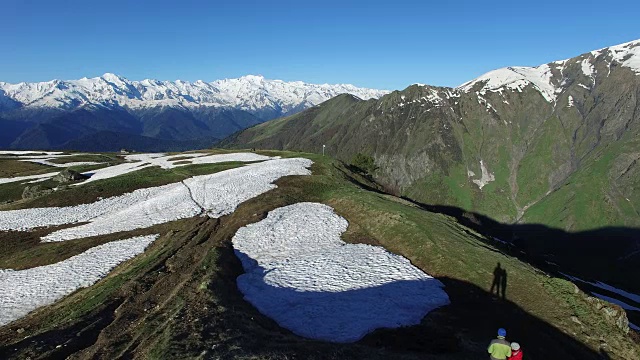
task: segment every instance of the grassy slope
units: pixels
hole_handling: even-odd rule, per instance
[[[498,325],[508,327],[514,337],[527,346],[531,358],[541,358],[552,348],[570,360],[596,358],[595,350],[605,341],[611,358],[638,358],[637,344],[605,320],[569,282],[549,277],[493,247],[485,239],[446,216],[429,212],[391,196],[366,190],[350,182],[350,173],[335,161],[306,153],[314,161],[313,176],[284,178],[278,182],[278,188],[241,205],[235,213],[219,220],[198,218],[180,221],[148,229],[164,234],[146,253],[123,265],[96,286],[80,290],[64,300],[0,330],[0,356],[43,358],[74,354],[71,358],[107,358],[137,356],[153,358],[183,357],[292,358],[416,358],[429,354],[435,358],[460,359],[485,356],[485,345]],[[417,266],[444,281],[453,304],[430,314],[420,325],[399,330],[380,330],[353,345],[328,344],[301,339],[280,328],[242,301],[234,282],[241,268],[230,247],[229,240],[240,226],[262,219],[270,209],[301,201],[319,201],[332,206],[351,223],[344,237],[346,241],[378,244],[407,257]],[[508,301],[499,301],[485,293],[491,283],[493,267],[498,260],[507,269],[509,276]],[[167,172],[146,177],[147,181],[174,181],[175,174]],[[30,254],[35,257],[49,257],[50,253],[43,251]],[[61,248],[77,246],[78,242],[60,243]],[[265,152],[286,156],[300,156],[295,153]],[[47,201],[52,205],[64,198],[53,198]],[[135,174],[119,179],[124,184]],[[15,232],[15,239],[28,235]],[[95,238],[88,241],[110,241]]]

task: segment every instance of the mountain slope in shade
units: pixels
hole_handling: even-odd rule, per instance
[[[386,91],[360,88],[350,85],[321,85],[265,79],[260,76],[248,76],[211,82],[162,81],[152,80],[132,81],[114,74],[107,73],[100,77],[66,81],[54,80],[49,82],[12,84],[0,82],[0,118],[26,123],[27,130],[12,141],[4,141],[1,146],[15,148],[48,148],[101,131],[110,131],[180,142],[207,138],[221,138],[234,132],[267,120],[301,111],[342,93],[349,93],[364,99],[382,96]],[[89,149],[76,141],[83,151]],[[87,116],[93,119],[86,124]],[[62,128],[60,131],[48,130]]]
[[[499,238],[524,242],[528,253],[534,253],[552,263],[580,253],[580,264],[590,264],[589,273],[617,271],[623,275],[611,281],[626,282],[630,270],[640,275],[640,269],[630,261],[640,248],[640,215],[640,73],[640,40],[583,54],[577,57],[532,68],[516,67],[495,70],[456,88],[415,85],[369,102],[343,95],[296,115],[254,126],[224,141],[225,146],[286,149],[321,152],[324,144],[328,154],[349,162],[359,152],[374,158],[377,169],[373,177],[389,190],[425,204],[431,204],[448,213],[475,212],[477,219],[487,216],[506,226],[499,226],[486,219],[485,223],[496,225]],[[588,250],[576,252],[571,233],[581,232],[590,239]],[[615,238],[605,239],[607,233],[594,230],[616,227]],[[541,223],[540,227],[518,226]]]

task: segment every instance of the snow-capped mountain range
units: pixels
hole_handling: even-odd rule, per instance
[[[227,79],[210,82],[164,81],[152,80],[132,81],[110,72],[99,77],[74,80],[55,80],[46,82],[13,84],[0,82],[0,126],[5,134],[0,134],[0,148],[27,149],[52,149],[63,148],[102,151],[116,150],[122,147],[153,151],[180,150],[210,146],[214,142],[234,132],[278,117],[290,115],[319,104],[340,94],[347,93],[362,99],[379,98],[389,91],[361,88],[345,84],[310,84],[299,81],[268,80],[261,76],[250,75],[235,79]]]
[[[37,107],[71,109],[89,105],[112,106],[116,105],[134,109],[160,106],[183,107],[192,107],[205,106],[240,109],[251,112],[259,112],[266,108],[277,109],[286,114],[295,109],[311,107],[342,93],[348,93],[363,99],[378,98],[389,91],[361,88],[348,84],[322,85],[310,84],[299,81],[289,82],[278,80],[268,80],[261,76],[249,75],[234,79],[217,80],[209,83],[202,81],[191,82],[178,80],[174,81],[162,81],[147,79],[140,81],[132,81],[112,73],[107,73],[99,77],[74,80],[54,80],[46,82],[13,84],[0,82],[0,95],[25,107]]]

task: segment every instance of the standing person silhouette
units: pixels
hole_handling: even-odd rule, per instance
[[[496,267],[493,272],[494,276],[490,291],[492,295],[494,293],[494,289],[496,289],[496,296],[500,296],[502,282],[503,270],[500,263],[498,262]]]
[[[507,273],[506,269],[502,269],[501,274],[501,287],[500,287],[502,299],[505,300],[506,298],[507,278]]]

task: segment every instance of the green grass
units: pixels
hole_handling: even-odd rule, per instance
[[[113,165],[124,162],[124,158],[120,157],[113,153],[94,153],[90,154],[82,154],[70,156],[55,158],[49,160],[49,162],[59,164],[63,164],[73,162],[96,162],[109,163]]]
[[[536,140],[520,163],[518,170],[517,179],[519,191],[517,199],[520,206],[524,206],[534,202],[542,198],[550,188],[549,179],[550,174],[555,170],[557,165],[554,159],[554,153],[559,151],[555,148],[563,144],[558,138],[562,139],[562,129],[559,120],[552,118],[547,120],[541,130],[541,133],[535,136]],[[561,149],[566,153],[569,149]]]
[[[40,164],[12,159],[0,159],[0,177],[3,178],[32,175],[45,173],[50,172],[52,168],[48,166]]]
[[[524,217],[524,221],[530,223],[541,223],[558,228],[573,231],[581,231],[610,226],[625,226],[634,225],[624,222],[625,217],[617,211],[620,208],[632,211],[624,202],[626,200],[610,196],[607,192],[611,167],[615,158],[619,153],[619,149],[612,146],[606,150],[596,161],[586,159],[586,164],[578,171],[570,176],[560,188],[527,210]],[[633,213],[627,217],[633,218]],[[618,206],[617,201],[623,205]]]

